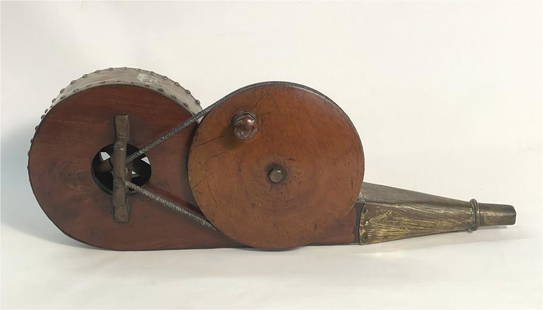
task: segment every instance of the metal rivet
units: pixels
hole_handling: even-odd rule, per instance
[[[276,166],[278,167],[273,167],[268,173],[268,177],[270,181],[271,182],[275,184],[282,182],[285,179],[286,175],[285,171],[282,167]]]

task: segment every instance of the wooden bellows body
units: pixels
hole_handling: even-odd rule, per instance
[[[36,198],[47,215],[64,233],[78,240],[98,247],[121,250],[135,250],[248,246],[267,249],[286,249],[309,244],[325,244],[372,243],[443,232],[476,229],[480,226],[514,224],[516,215],[513,207],[454,200],[367,183],[363,183],[364,159],[361,142],[354,126],[346,115],[331,99],[308,87],[286,82],[268,82],[251,85],[236,91],[203,110],[189,92],[164,76],[138,69],[120,68],[95,71],[71,83],[54,101],[54,105],[44,116],[36,131],[29,154],[29,176]]]

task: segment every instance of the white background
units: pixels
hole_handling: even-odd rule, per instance
[[[6,3],[1,3],[2,197],[2,306],[7,307],[161,308],[166,307],[264,308],[481,309],[533,309],[543,307],[542,292],[542,52],[541,5],[539,1],[371,1],[348,3],[285,2],[277,3]],[[305,84],[327,94],[346,111],[358,128],[366,153],[366,180],[455,198],[514,204],[518,213],[516,226],[417,238],[366,246],[306,247],[284,252],[266,252],[235,249],[119,252],[89,248],[63,235],[45,216],[33,197],[27,180],[26,155],[35,124],[60,89],[86,72],[117,66],[139,67],[167,75],[189,89],[206,106],[239,87],[264,80],[285,80]]]

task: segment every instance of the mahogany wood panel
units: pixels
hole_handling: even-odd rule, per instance
[[[141,250],[179,248],[237,246],[236,242],[230,240],[221,234],[196,225],[189,220],[140,195],[129,195],[128,202],[131,206],[130,222],[120,224],[113,219],[112,197],[96,184],[91,171],[91,164],[94,156],[103,147],[113,143],[114,116],[118,114],[128,114],[130,119],[130,143],[136,147],[144,145],[191,115],[187,110],[172,100],[152,90],[136,86],[118,85],[106,85],[88,89],[67,98],[53,107],[46,116],[37,130],[29,154],[29,174],[33,190],[40,205],[50,219],[66,234],[78,240],[98,247],[122,250]],[[145,187],[194,210],[198,211],[187,182],[187,155],[195,126],[191,126],[147,153],[151,163],[152,173],[149,182]]]
[[[199,207],[210,221],[220,230],[232,239],[254,247],[273,249],[290,248],[317,242],[352,210],[359,193],[363,177],[364,165],[362,145],[355,128],[345,113],[330,99],[316,91],[300,85],[283,82],[268,82],[245,87],[229,95],[203,119],[196,132],[189,156],[189,182]],[[246,140],[237,138],[232,128],[232,119],[241,112],[250,112],[256,116],[257,131],[254,137]],[[286,174],[284,180],[276,183],[268,176],[272,167],[280,167]],[[352,233],[353,226],[348,225],[346,229]]]

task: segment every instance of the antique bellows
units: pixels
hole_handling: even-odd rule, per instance
[[[204,109],[188,90],[164,76],[144,70],[129,68],[110,68],[83,75],[61,91],[36,128],[29,153],[28,172],[33,190],[39,204],[53,223],[68,236],[96,247],[119,250],[143,250],[222,247],[253,247],[263,249],[287,249],[312,244],[366,244],[446,232],[476,230],[479,226],[513,225],[517,215],[513,206],[451,199],[364,182],[364,155],[360,139],[348,116],[328,97],[308,87],[288,82],[266,82],[250,85],[235,91]]]

